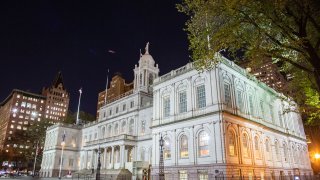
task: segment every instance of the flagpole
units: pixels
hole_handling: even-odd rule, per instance
[[[109,70],[108,68],[107,75],[107,79],[105,93],[105,102],[104,100],[106,106],[107,102],[107,98],[108,84],[108,80]]]
[[[38,147],[39,141],[37,141],[37,144],[36,149],[34,162],[33,171],[33,178],[35,175],[36,161],[38,153]]]
[[[80,105],[82,92],[82,88],[80,88],[79,93],[80,93],[79,98],[78,106],[77,113],[76,123],[78,126],[80,122],[79,121],[79,115]]]
[[[65,129],[64,131],[64,135],[63,133],[61,145],[62,149],[60,160],[59,176],[59,179],[61,179],[61,174],[63,159],[63,155],[65,143],[65,135],[66,137],[65,133]]]

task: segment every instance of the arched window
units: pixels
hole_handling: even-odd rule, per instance
[[[145,154],[146,152],[144,148],[142,148],[141,151],[141,161],[145,161]]]
[[[134,121],[135,120],[131,119],[129,125],[129,134],[132,135],[133,135],[134,131]]]
[[[254,138],[254,145],[255,153],[256,157],[260,158],[260,150],[259,139],[256,135]]]
[[[187,158],[188,156],[188,139],[186,135],[182,135],[180,138],[180,158]]]
[[[230,107],[231,105],[231,87],[230,83],[225,81],[224,84],[224,103],[228,106]]]
[[[178,102],[179,109],[179,113],[182,113],[187,112],[187,94],[185,90],[182,91],[178,93],[179,103]]]
[[[270,148],[269,139],[266,139],[265,144],[265,149],[268,154],[270,152]]]
[[[101,138],[104,138],[106,134],[105,135],[106,131],[105,133],[105,127],[102,127],[101,136]]]
[[[171,157],[171,143],[169,138],[164,138],[164,152],[163,150],[164,154],[164,159],[170,159]]]
[[[118,122],[115,126],[114,131],[114,135],[118,135],[119,129]]]
[[[198,136],[198,141],[199,151],[199,155],[200,157],[205,156],[209,156],[209,139],[210,139],[208,134],[204,131],[201,131]]]
[[[229,146],[228,144],[229,155],[231,156],[235,156],[236,154],[236,140],[234,132],[230,130],[228,133],[228,142]]]
[[[245,132],[242,137],[242,146],[243,150],[242,151],[244,157],[249,157],[249,141],[248,143],[249,139],[248,141],[248,136]]]
[[[285,142],[283,143],[283,147],[284,161],[287,162],[288,161],[288,157],[287,159],[288,155],[287,146]]]
[[[121,127],[121,133],[126,133],[126,121],[123,121]]]
[[[241,88],[237,88],[236,91],[236,99],[237,109],[241,111],[242,113],[244,109],[243,93],[244,94],[242,89]]]
[[[152,73],[151,73],[149,73],[149,84],[152,85],[153,83],[153,78],[154,80],[153,75]]]
[[[146,129],[146,122],[147,121],[143,120],[141,122],[141,134],[144,134]]]
[[[275,152],[277,160],[280,160],[280,154],[279,149],[279,145],[278,141],[275,141]]]
[[[110,124],[108,127],[108,133],[107,131],[108,137],[111,137],[112,128]]]

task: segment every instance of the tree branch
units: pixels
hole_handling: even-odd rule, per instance
[[[309,69],[309,68],[306,67],[300,64],[299,64],[296,62],[290,59],[279,55],[273,54],[266,54],[269,56],[276,58],[278,58],[298,68],[308,73],[314,73],[314,71]]]

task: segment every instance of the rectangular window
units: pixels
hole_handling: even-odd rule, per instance
[[[273,123],[274,121],[274,116],[273,111],[273,107],[270,103],[269,105],[270,117],[270,119]]]
[[[198,174],[199,180],[208,180],[208,172],[205,170],[198,170]]]
[[[283,125],[282,114],[280,110],[278,112],[279,122],[281,127],[285,127]]]
[[[21,107],[26,107],[26,102],[21,102]]]
[[[109,110],[109,114],[111,117],[112,113],[112,109]]]
[[[186,91],[182,91],[184,92],[180,92],[179,95],[179,113],[182,113],[187,111],[187,98]]]
[[[180,170],[179,173],[179,180],[188,180],[188,176],[187,171],[183,170]]]
[[[224,101],[227,106],[231,106],[231,97],[230,84],[226,83],[224,83]]]
[[[126,109],[126,104],[123,104],[123,111],[127,110]]]
[[[249,95],[249,113],[250,115],[254,115],[254,110],[253,97],[252,95]]]
[[[264,105],[262,100],[260,100],[260,112],[261,114],[260,115],[263,120],[264,117]]]
[[[73,159],[69,159],[69,166],[72,167],[73,167],[73,162],[74,160]]]
[[[130,108],[133,108],[134,106],[134,101],[131,101],[130,104]]]
[[[242,113],[243,109],[243,94],[241,90],[237,89],[237,105],[238,111],[239,109]]]
[[[118,113],[118,109],[120,108],[116,107],[116,113]]]
[[[164,117],[168,117],[170,114],[170,101],[169,97],[165,97],[163,100],[163,109]]]
[[[202,86],[198,86],[196,89],[197,95],[197,108],[204,108],[206,105],[205,89],[205,85],[200,85]]]

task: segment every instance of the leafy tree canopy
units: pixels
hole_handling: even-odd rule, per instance
[[[190,16],[186,24],[190,46],[195,64],[199,69],[207,68],[214,64],[218,63],[214,57],[215,53],[223,50],[227,50],[236,57],[236,53],[240,50],[244,50],[244,58],[251,61],[253,65],[259,65],[264,58],[272,58],[273,62],[281,65],[281,69],[295,78],[291,86],[299,89],[296,97],[304,97],[298,101],[304,102],[298,105],[306,103],[307,107],[303,110],[312,110],[313,116],[320,115],[319,102],[320,83],[320,1],[316,0],[183,0],[183,3],[177,5],[178,10]],[[302,81],[303,79],[304,83],[297,83]]]

